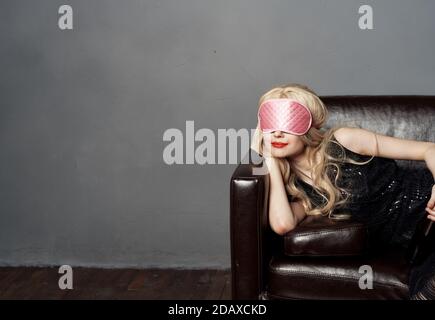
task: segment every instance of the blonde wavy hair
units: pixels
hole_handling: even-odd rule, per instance
[[[323,206],[314,207],[304,190],[297,187],[295,183],[297,178],[304,174],[287,158],[278,158],[279,165],[286,191],[290,195],[294,198],[300,199],[307,215],[325,215],[332,219],[346,219],[351,216],[345,213],[340,214],[334,213],[334,209],[344,206],[350,195],[349,191],[336,185],[341,176],[340,164],[345,163],[350,163],[358,165],[365,165],[374,158],[374,154],[369,160],[362,162],[358,162],[346,156],[345,151],[341,145],[333,140],[334,132],[344,125],[335,126],[327,130],[321,128],[327,122],[328,113],[327,108],[318,96],[309,87],[299,84],[286,84],[272,89],[267,92],[259,99],[258,109],[264,100],[279,98],[286,98],[296,100],[309,108],[312,115],[312,125],[308,132],[300,137],[305,146],[308,147],[307,155],[309,164],[312,169],[312,174],[314,175],[313,186],[314,190],[325,200]],[[258,124],[250,147],[263,156],[263,134]],[[329,143],[334,143],[340,147],[342,152],[337,157],[327,152]],[[336,167],[336,174],[332,182],[327,172],[329,167]],[[316,154],[319,158],[319,162],[314,165]]]

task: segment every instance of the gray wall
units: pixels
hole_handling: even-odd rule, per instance
[[[226,268],[230,267],[229,224],[229,178],[236,165],[189,165],[167,166],[162,159],[162,152],[167,143],[161,138],[168,127],[184,130],[186,120],[195,120],[195,128],[253,128],[256,124],[256,104],[261,94],[278,83],[297,82],[307,84],[321,95],[362,94],[433,94],[435,80],[434,1],[343,1],[273,1],[247,0],[207,1],[203,0],[141,1],[30,1],[2,0],[0,4],[0,265],[66,264],[109,267],[114,266],[209,267]],[[65,3],[72,4],[74,11],[74,31],[62,31],[57,28],[58,6]],[[358,6],[371,3],[374,10],[374,30],[359,30],[358,25]]]

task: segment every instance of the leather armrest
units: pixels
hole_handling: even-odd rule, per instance
[[[362,223],[346,220],[332,220],[327,217],[318,215],[320,216],[307,216],[296,228],[284,235],[284,254],[290,256],[352,256],[364,254],[366,252],[368,244],[368,231],[366,226]]]
[[[231,177],[230,188],[230,226],[232,281],[232,299],[261,299],[265,284],[264,273],[271,256],[272,247],[282,251],[282,238],[280,238],[281,248],[271,242],[275,239],[268,222],[268,210],[269,178],[268,172],[254,174],[253,170],[261,168],[263,159],[255,151],[251,150],[247,157],[238,166]]]

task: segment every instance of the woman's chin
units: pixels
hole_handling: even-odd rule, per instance
[[[282,151],[272,151],[272,156],[276,158],[284,158],[288,157],[288,152]]]

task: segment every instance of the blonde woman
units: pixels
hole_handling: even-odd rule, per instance
[[[271,229],[278,234],[283,235],[295,228],[306,215],[326,215],[332,219],[354,219],[366,222],[372,241],[376,241],[376,247],[399,246],[406,249],[419,222],[426,218],[435,221],[435,143],[431,142],[407,140],[383,135],[361,128],[351,127],[334,127],[326,130],[322,128],[327,119],[328,112],[323,102],[312,90],[305,86],[297,84],[288,84],[271,89],[259,99],[258,122],[251,148],[264,157],[270,174],[269,217]],[[435,299],[435,243],[434,252],[410,280],[410,289],[411,299]],[[428,169],[413,172],[419,176],[408,177],[409,173],[397,166],[395,159],[424,160]]]

